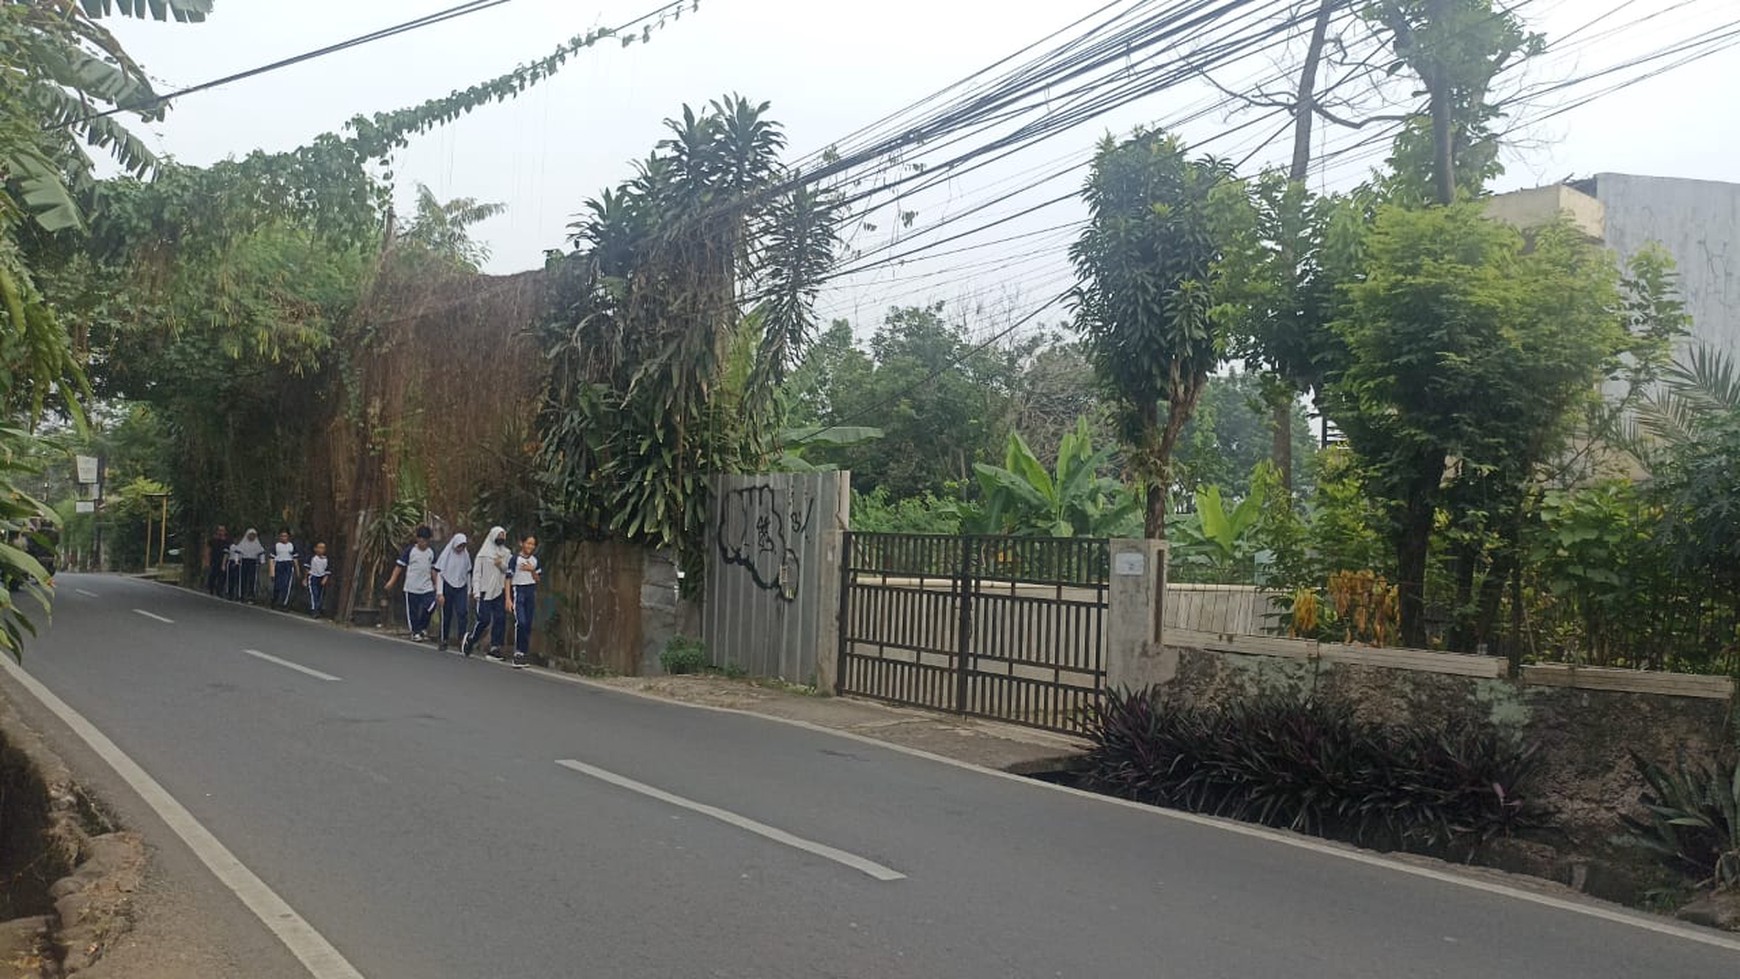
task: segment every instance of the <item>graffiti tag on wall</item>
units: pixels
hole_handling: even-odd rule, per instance
[[[758,588],[775,592],[787,602],[797,599],[801,579],[803,546],[811,530],[816,504],[813,496],[801,505],[789,499],[789,495],[768,484],[758,484],[729,491],[722,502],[722,517],[718,530],[719,552],[723,562],[745,568]]]

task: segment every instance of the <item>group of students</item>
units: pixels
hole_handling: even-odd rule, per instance
[[[427,641],[431,619],[440,608],[439,649],[448,651],[450,638],[458,640],[463,654],[470,657],[488,630],[487,658],[501,662],[509,615],[514,621],[513,666],[525,669],[541,573],[536,536],[526,535],[514,549],[503,526],[493,527],[473,558],[466,533],[454,533],[439,552],[434,551],[432,529],[422,525],[399,556],[384,589],[390,593],[402,580],[406,619],[413,641]],[[212,595],[249,603],[255,602],[262,564],[272,583],[271,606],[291,609],[299,582],[306,585],[309,615],[317,618],[323,613],[332,575],[325,542],[316,543],[305,563],[288,530],[282,530],[269,550],[252,527],[240,538],[232,541],[225,526],[218,526],[208,545],[207,589]],[[468,633],[467,629],[474,602],[477,615]]]
[[[441,614],[437,648],[447,651],[450,637],[459,640],[461,652],[470,657],[488,629],[487,659],[501,662],[508,617],[514,620],[514,668],[526,668],[541,567],[536,555],[537,537],[529,535],[520,540],[517,550],[510,546],[506,529],[497,525],[490,530],[473,558],[468,537],[462,532],[453,534],[437,554],[432,545],[433,533],[429,527],[418,527],[412,543],[400,555],[385,588],[389,592],[403,580],[406,619],[414,641],[427,641],[430,622],[438,608]],[[468,633],[467,625],[473,601],[476,607],[475,621]]]
[[[295,603],[297,583],[306,585],[310,614],[316,618],[323,612],[331,575],[326,543],[318,541],[305,562],[293,543],[288,530],[282,530],[269,550],[261,540],[256,529],[250,527],[240,539],[231,539],[225,526],[219,525],[207,545],[207,590],[211,595],[251,604],[256,600],[260,571],[263,564],[272,583],[271,606],[289,609]]]

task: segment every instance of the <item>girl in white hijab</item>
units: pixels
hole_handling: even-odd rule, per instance
[[[242,601],[250,603],[254,602],[261,559],[266,550],[264,545],[259,539],[257,530],[249,527],[242,541],[237,544],[237,555],[239,563],[240,589],[240,597]]]
[[[490,659],[499,661],[506,630],[506,569],[511,555],[504,527],[493,526],[478,549],[469,586],[471,596],[476,600],[477,616],[474,626],[462,644],[462,652],[469,657],[487,625],[490,631],[490,643],[487,654]]]
[[[436,560],[435,569],[439,586],[437,602],[441,612],[438,650],[445,651],[449,648],[450,625],[452,637],[465,644],[469,607],[469,588],[473,567],[472,559],[468,551],[468,537],[462,531],[452,535]]]

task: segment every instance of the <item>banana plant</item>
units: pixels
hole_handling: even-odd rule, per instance
[[[1195,493],[1195,512],[1175,522],[1172,558],[1176,565],[1205,569],[1214,581],[1230,581],[1252,572],[1250,564],[1257,550],[1255,536],[1261,518],[1264,494],[1261,484],[1253,484],[1251,493],[1229,509],[1218,485],[1211,485]]]
[[[1018,433],[1010,433],[1002,467],[978,462],[974,467],[985,499],[967,525],[977,532],[1061,537],[1110,536],[1135,532],[1140,500],[1116,480],[1101,474],[1114,452],[1112,446],[1094,450],[1086,419],[1080,419],[1075,430],[1062,438],[1054,471],[1049,472]]]

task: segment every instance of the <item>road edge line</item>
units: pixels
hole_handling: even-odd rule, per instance
[[[1149,805],[1024,776],[852,732],[800,720],[735,708],[677,700],[646,692],[622,688],[584,677],[536,667],[531,672],[535,675],[657,703],[758,719],[829,735],[1042,790],[1062,793],[1155,816],[1215,829],[1416,877],[1518,900],[1740,953],[1740,937],[1651,917],[1616,906],[1569,899],[1398,860],[1379,853],[1351,848],[1327,841],[1287,833],[1252,824]]]
[[[0,664],[49,711],[57,716],[121,777],[232,893],[281,941],[315,979],[365,979],[360,972],[306,920],[243,863],[158,782],[99,729],[30,674],[10,660],[0,656]]]

